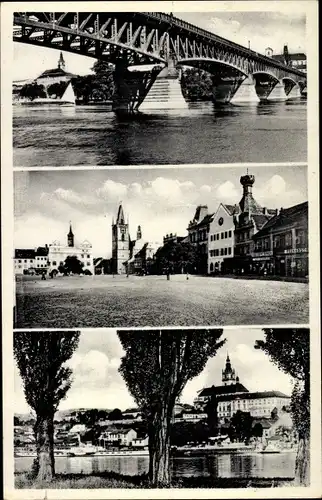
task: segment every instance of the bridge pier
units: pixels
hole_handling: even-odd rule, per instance
[[[283,82],[279,81],[274,87],[271,92],[267,97],[267,100],[286,100],[287,98],[287,96],[285,92],[285,88]]]
[[[236,104],[245,102],[252,103],[258,103],[260,100],[256,92],[254,79],[252,75],[248,75],[250,76],[246,77],[230,101],[232,104],[236,103]]]
[[[243,77],[239,76],[231,76],[219,77],[215,75],[213,77],[213,97],[215,104],[225,104],[229,103],[240,87],[243,81]]]
[[[188,105],[182,93],[180,79],[180,71],[175,67],[175,63],[173,59],[168,59],[168,66],[161,70],[142,103],[139,108],[139,111],[159,110],[182,109],[188,109]]]

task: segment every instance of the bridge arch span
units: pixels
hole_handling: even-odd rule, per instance
[[[219,68],[226,70],[227,74],[226,76],[238,76],[246,78],[248,75],[239,67],[230,63],[223,61],[219,59],[207,58],[189,58],[185,59],[181,59],[177,61],[177,64],[181,66],[188,66],[204,70],[214,75],[216,74],[215,70]],[[231,73],[231,75],[228,74]]]

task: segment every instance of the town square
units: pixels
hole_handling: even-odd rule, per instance
[[[209,168],[164,170],[151,169],[139,175],[127,170],[122,171],[122,184],[115,172],[80,173],[77,186],[72,175],[66,173],[16,172],[16,242],[34,242],[26,247],[16,245],[14,259],[16,295],[15,318],[17,327],[70,327],[214,325],[308,323],[308,204],[306,200],[305,167],[294,166],[281,169],[253,167],[251,172],[244,168],[225,169]],[[56,239],[55,234],[63,236],[64,240]]]

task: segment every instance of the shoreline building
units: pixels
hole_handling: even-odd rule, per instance
[[[76,256],[83,265],[83,272],[87,271],[94,275],[94,264],[92,252],[92,244],[86,240],[80,244],[75,245],[75,239],[71,224],[70,223],[69,231],[67,235],[67,245],[61,243],[57,240],[53,241],[49,246],[48,259],[48,268],[49,272],[53,271],[57,271],[60,266],[64,264],[65,260],[68,256]]]
[[[241,384],[238,376],[233,368],[228,353],[227,355],[225,367],[222,371],[222,381],[221,385],[208,387],[198,391],[198,395],[195,399],[194,404],[197,409],[203,410],[210,399],[215,398],[217,405],[217,413],[220,423],[224,423],[230,420],[238,410],[250,413],[251,417],[264,418],[271,418],[273,410],[279,413],[290,404],[290,397],[279,391],[262,391],[250,392],[245,386]]]
[[[286,44],[283,49],[283,54],[274,54],[272,48],[268,47],[265,50],[265,55],[285,65],[290,66],[295,69],[296,69],[305,73],[307,72],[307,58],[305,53],[298,52],[296,53],[290,53],[288,50],[288,45]]]
[[[43,272],[47,272],[48,268],[48,253],[49,249],[47,245],[44,247],[39,247],[36,249],[15,249],[14,262],[14,269],[15,275],[32,274],[39,274]]]
[[[45,87],[45,91],[51,85],[55,84],[59,84],[62,82],[70,82],[72,78],[78,76],[66,71],[66,64],[62,53],[61,51],[56,68],[46,70],[37,77],[34,82]]]
[[[220,204],[210,224],[208,239],[208,274],[219,274],[222,270],[222,265],[225,259],[234,258],[234,215],[238,214],[240,208],[236,205],[229,205],[221,203]]]

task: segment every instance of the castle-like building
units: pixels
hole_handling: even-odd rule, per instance
[[[263,391],[251,392],[241,383],[239,378],[232,366],[229,355],[227,355],[225,367],[222,371],[222,381],[221,385],[204,388],[199,391],[194,403],[196,409],[203,410],[210,399],[215,398],[217,405],[217,413],[219,421],[223,423],[230,420],[237,411],[249,412],[252,417],[265,418],[270,418],[272,411],[276,409],[279,412],[290,404],[290,397],[279,391]]]

